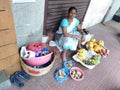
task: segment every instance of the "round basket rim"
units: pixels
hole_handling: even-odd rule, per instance
[[[55,55],[52,55],[53,60],[50,62],[50,64],[44,67],[37,68],[35,69],[40,69],[45,68],[51,65],[51,62],[52,64],[55,60]],[[27,64],[22,60],[24,59],[20,59],[21,63],[30,68],[34,68],[33,67]],[[42,66],[41,64],[40,66]],[[47,61],[47,63],[48,63],[48,62]]]
[[[80,81],[84,79],[85,75],[84,71],[80,68],[78,67],[72,67],[70,70],[70,75],[72,79],[76,81]],[[81,72],[82,76],[82,78],[78,79],[73,78],[71,74],[71,71],[74,70],[75,69]]]
[[[33,60],[33,59],[39,59],[39,58],[42,58],[48,56],[54,53],[53,52],[50,52],[49,54],[43,56],[40,56],[40,57],[35,57],[35,58],[25,58],[25,57],[21,57],[22,59],[30,61],[29,60]],[[30,59],[28,60],[28,59]]]

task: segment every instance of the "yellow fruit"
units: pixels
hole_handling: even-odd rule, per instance
[[[87,44],[89,48],[92,48],[93,46],[93,42],[89,41]]]
[[[95,41],[93,45],[93,46],[98,45]]]
[[[96,39],[95,38],[91,38],[90,41],[94,43],[95,41],[96,43]]]
[[[94,51],[94,49],[93,48],[89,48],[89,50]]]
[[[104,41],[103,40],[99,40],[98,43],[99,44],[97,45],[104,46]]]
[[[77,57],[81,60],[85,60],[87,58],[84,56],[79,56]]]
[[[101,49],[99,45],[95,45],[93,48],[95,52],[97,52]]]
[[[80,48],[82,49],[78,50],[77,57],[81,60],[85,60],[87,56],[87,52],[84,48]]]
[[[84,48],[82,48],[78,50],[78,53],[82,53],[86,51]]]

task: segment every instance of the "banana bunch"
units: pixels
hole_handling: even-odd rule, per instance
[[[87,56],[87,50],[86,50],[83,48],[82,48],[78,50],[78,58],[81,60],[85,60]]]

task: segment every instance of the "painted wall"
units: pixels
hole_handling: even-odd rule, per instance
[[[120,0],[114,0],[114,1],[110,10],[105,20],[105,22],[108,21],[110,21],[113,17],[117,10],[119,9],[120,5]]]
[[[16,33],[18,45],[20,47],[25,44],[31,42],[37,41],[41,41],[41,37],[43,32],[43,26],[44,16],[44,12],[45,0],[36,0],[36,2],[30,3],[26,3],[16,4],[12,3],[12,0],[11,2],[12,6],[12,10],[14,19],[14,22]]]
[[[108,9],[112,2],[112,0],[91,0],[90,5],[89,5],[87,13],[86,13],[82,28],[87,28],[96,24],[100,23],[105,15]]]

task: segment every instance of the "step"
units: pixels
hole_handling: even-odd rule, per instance
[[[0,70],[0,90],[5,90],[9,88],[10,86],[11,88],[11,83],[8,76],[7,75],[3,69],[1,72]]]

